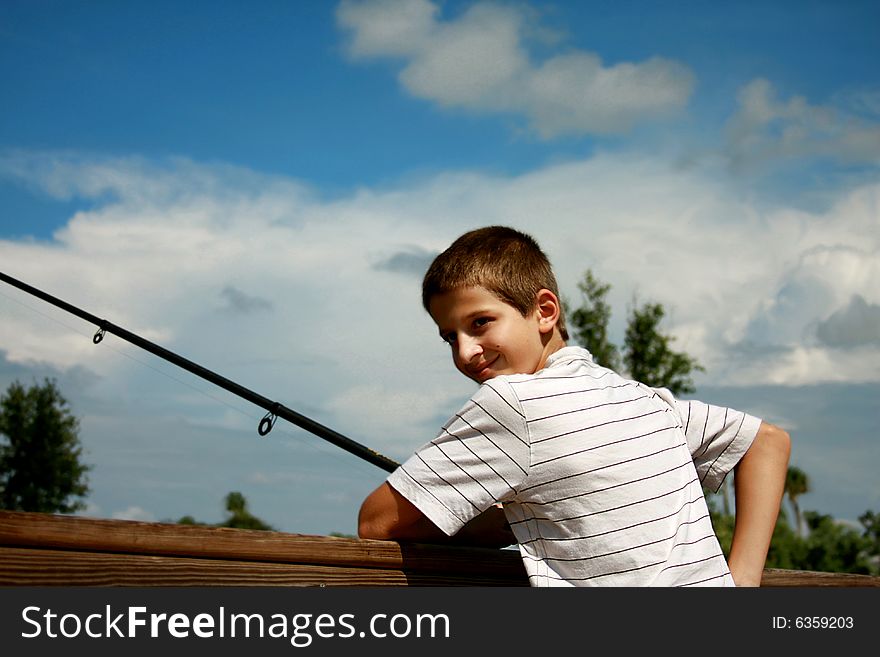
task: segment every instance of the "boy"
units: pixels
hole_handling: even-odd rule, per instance
[[[451,349],[456,368],[481,386],[434,440],[418,450],[363,502],[359,517],[360,537],[431,542],[445,541],[499,547],[517,543],[532,586],[687,586],[691,585],[758,586],[782,496],[790,448],[790,437],[782,430],[749,415],[692,401],[676,401],[666,389],[652,389],[595,364],[587,350],[566,345],[567,334],[557,286],[549,261],[532,238],[510,228],[494,226],[465,233],[434,260],[423,280],[423,304]],[[730,469],[735,469],[736,525],[728,563],[722,553],[710,521],[702,486],[718,489]]]

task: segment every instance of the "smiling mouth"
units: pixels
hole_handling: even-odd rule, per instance
[[[472,377],[480,380],[484,379],[489,372],[489,370],[496,360],[494,359],[491,361],[482,362],[479,366],[467,368]]]

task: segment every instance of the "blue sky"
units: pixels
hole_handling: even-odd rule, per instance
[[[748,410],[789,428],[795,439],[794,460],[814,482],[802,506],[850,520],[880,504],[878,433],[880,379],[880,88],[876,2],[617,3],[565,2],[413,2],[4,2],[0,7],[0,270],[116,322],[399,460],[428,439],[471,390],[453,369],[417,299],[421,267],[461,232],[481,224],[506,223],[534,233],[554,261],[564,295],[577,298],[576,280],[587,267],[612,284],[613,334],[619,340],[632,298],[659,300],[669,308],[667,330],[705,365],[696,396]],[[222,519],[221,497],[241,489],[256,513],[283,530],[306,533],[352,532],[359,501],[384,477],[381,471],[295,428],[278,425],[268,439],[255,437],[261,411],[115,340],[92,346],[91,328],[9,288],[0,295],[0,385],[55,376],[75,408],[93,471],[89,513],[105,517]]]

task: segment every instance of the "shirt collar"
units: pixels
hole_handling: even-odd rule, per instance
[[[592,361],[593,359],[589,351],[582,347],[578,346],[566,346],[549,355],[545,363],[545,368],[561,363],[579,359],[587,358]]]

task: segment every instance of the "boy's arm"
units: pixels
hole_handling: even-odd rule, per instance
[[[737,586],[759,586],[767,554],[783,496],[791,445],[789,434],[777,426],[762,422],[751,446],[734,469],[735,477],[735,525],[729,560],[730,571]]]
[[[454,535],[448,536],[428,519],[418,508],[385,481],[365,499],[361,507],[358,520],[358,533],[361,538],[452,544],[488,547],[505,547],[516,542],[502,509],[498,506],[494,506],[472,520]]]

